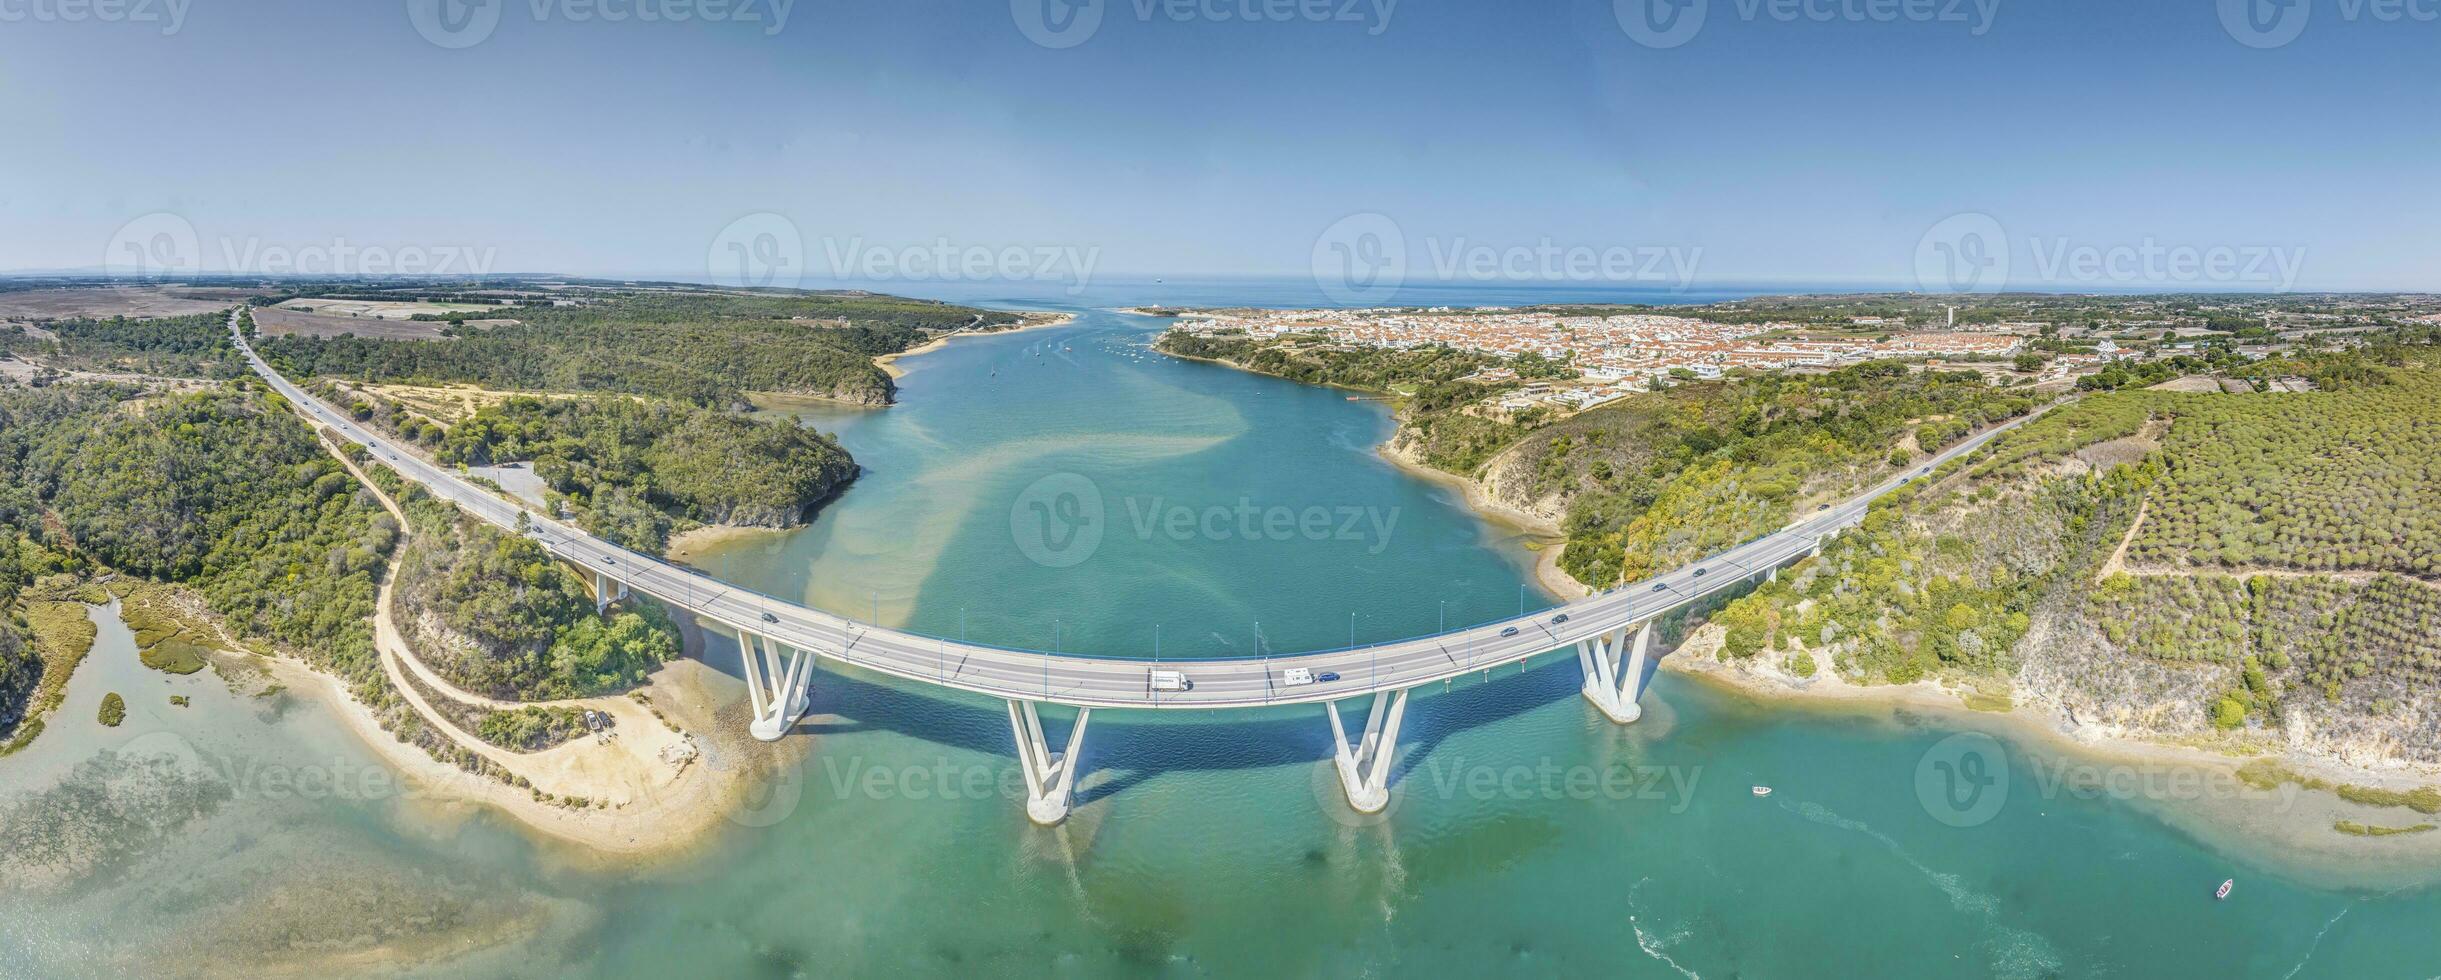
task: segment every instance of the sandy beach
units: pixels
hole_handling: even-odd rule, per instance
[[[1565,533],[1556,524],[1532,514],[1498,503],[1484,493],[1476,480],[1448,473],[1413,459],[1394,448],[1396,435],[1376,448],[1379,454],[1404,472],[1422,479],[1459,490],[1469,508],[1495,525],[1515,530],[1532,540],[1528,549],[1534,556],[1534,574],[1539,585],[1552,595],[1571,600],[1591,595],[1592,591],[1560,568],[1558,562],[1565,546]]]
[[[926,343],[905,351],[879,356],[873,361],[894,379],[905,377],[906,369],[899,367],[896,362],[940,349],[953,340],[964,337],[996,336],[1061,326],[1074,322],[1075,314],[1068,313],[1022,312],[1025,321],[1016,326],[997,330],[951,332],[935,337]]]
[[[2267,755],[2235,755],[2208,747],[2149,740],[2093,730],[2048,704],[2017,701],[2000,710],[1985,710],[1968,703],[1977,692],[1928,680],[1902,685],[1852,684],[1825,665],[1809,678],[1796,678],[1769,661],[1734,665],[1717,660],[1724,630],[1706,624],[1660,660],[1660,668],[1777,711],[1809,711],[1903,725],[1931,724],[1946,731],[1987,733],[2027,753],[2026,763],[2037,767],[2037,786],[2049,781],[2061,794],[2106,794],[2144,808],[2158,819],[2199,838],[2262,854],[2291,874],[2354,885],[2379,886],[2394,881],[2424,880],[2441,862],[2441,831],[2381,837],[2352,836],[2334,830],[2338,820],[2393,827],[2441,822],[2414,809],[2353,804],[2327,790],[2308,790],[2292,783],[2265,790],[2238,778],[2239,767],[2258,760],[2273,760],[2292,772],[2334,783],[2409,789],[2425,782],[2395,772],[2373,773],[2325,760]],[[2441,778],[2427,766],[2422,779]]]

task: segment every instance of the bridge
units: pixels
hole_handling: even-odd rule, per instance
[[[1056,824],[1068,814],[1088,724],[1094,709],[1171,710],[1319,704],[1332,732],[1335,765],[1350,806],[1369,813],[1384,808],[1397,737],[1411,690],[1573,646],[1583,672],[1582,695],[1618,724],[1637,721],[1650,667],[1654,628],[1659,618],[1818,553],[1824,539],[1862,520],[1871,501],[2035,416],[2029,415],[1975,434],[1904,473],[1782,529],[1661,575],[1525,616],[1408,640],[1259,658],[1203,659],[1092,657],[1004,648],[920,635],[867,624],[722,582],[694,569],[621,548],[482,488],[365,427],[281,376],[255,353],[232,311],[231,334],[253,370],[308,417],[367,449],[406,478],[479,519],[530,535],[556,557],[592,575],[599,604],[640,592],[737,634],[756,738],[775,741],[791,730],[807,710],[813,669],[819,659],[916,682],[984,695],[1005,701],[1027,792],[1027,814],[1039,824]],[[1056,750],[1038,712],[1044,703],[1078,708],[1065,739]],[[1367,698],[1361,727],[1351,731],[1339,705]]]

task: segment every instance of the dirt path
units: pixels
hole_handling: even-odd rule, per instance
[[[338,453],[340,460],[402,527],[402,547],[395,549],[376,598],[374,621],[376,648],[392,685],[427,723],[463,747],[526,779],[542,792],[602,800],[618,806],[631,803],[680,775],[696,751],[681,732],[673,731],[638,703],[625,697],[582,698],[543,702],[510,702],[467,692],[440,676],[416,657],[397,624],[395,594],[407,521],[402,509],[353,461]],[[408,671],[441,696],[493,710],[515,710],[529,705],[589,709],[610,715],[615,723],[608,738],[577,738],[538,752],[522,753],[496,746],[455,725],[446,714],[434,708],[421,689],[403,674]]]
[[[698,757],[707,753],[717,760],[749,749],[720,733],[692,737],[655,714],[654,708],[627,697],[572,699],[544,704],[585,707],[612,715],[615,735],[606,739],[580,738],[539,752],[519,753],[493,746],[459,728],[434,708],[402,672],[413,671],[436,691],[490,708],[520,706],[459,690],[414,658],[392,614],[400,554],[393,555],[376,598],[375,643],[388,681],[427,726],[531,784],[531,790],[462,771],[385,731],[370,709],[350,695],[340,680],[284,658],[270,658],[272,670],[295,687],[329,699],[343,721],[429,799],[442,803],[472,803],[495,807],[530,828],[604,854],[676,853],[694,846],[743,800],[746,769],[736,764],[705,766]],[[720,676],[694,661],[665,664],[644,694],[687,724],[711,726],[720,707],[735,699],[710,692]],[[404,511],[343,453],[335,453],[341,462],[406,529]],[[595,801],[585,808],[544,801],[537,793]]]
[[[2140,503],[2139,511],[2111,555],[2096,573],[2093,581],[2097,584],[2123,569],[2125,556],[2149,512],[2149,496]]]

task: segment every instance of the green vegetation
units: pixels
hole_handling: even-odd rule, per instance
[[[486,408],[449,429],[435,453],[440,462],[482,465],[513,461],[533,461],[535,474],[576,509],[587,529],[629,547],[658,554],[671,531],[704,523],[776,527],[803,524],[813,508],[855,476],[854,462],[830,437],[793,424],[744,418],[671,402],[613,398],[549,399],[513,398]]]
[[[475,728],[477,736],[488,743],[516,751],[529,752],[552,746],[586,734],[582,711],[577,708],[527,706],[511,711],[493,711],[486,714]]]
[[[82,384],[0,393],[0,513],[22,558],[63,571],[96,566],[191,589],[241,634],[274,641],[363,688],[379,673],[371,658],[370,618],[375,576],[397,530],[274,397],[249,381],[191,394],[153,394],[131,386]],[[31,558],[24,538],[52,541]]]
[[[191,702],[190,697],[183,695],[170,695],[169,702],[172,706],[179,707],[185,707],[190,706]]]
[[[617,692],[641,683],[652,670],[680,652],[674,625],[658,606],[647,603],[605,618],[598,616],[582,582],[532,540],[478,523],[385,469],[378,471],[386,489],[408,515],[414,529],[400,562],[395,600],[401,627],[425,664],[460,688],[506,700],[545,700]]]
[[[2345,800],[2363,805],[2387,807],[2403,807],[2427,814],[2441,813],[2441,788],[2426,786],[2404,791],[2349,785],[2343,785],[2337,788],[2338,795]]]
[[[1728,658],[1781,649],[1831,655],[1834,668],[1858,682],[2014,676],[2046,697],[2147,711],[2177,707],[2168,729],[2199,733],[2273,730],[2305,717],[2320,736],[2382,738],[2424,758],[2432,744],[2423,722],[2441,685],[2441,588],[2409,577],[2431,568],[2436,503],[2441,503],[2433,440],[2441,437],[2441,378],[2420,365],[2432,353],[2375,345],[2362,355],[2318,359],[2310,368],[2328,380],[2325,391],[2191,394],[2134,390],[2090,395],[2006,435],[1946,471],[1937,482],[1908,487],[1877,503],[1863,524],[1833,540],[1820,557],[1718,611]],[[2403,794],[2339,787],[2358,801],[2441,807],[2441,793]],[[2099,573],[2140,512],[2125,571]],[[2322,569],[2377,572],[2361,579],[2313,574]],[[2046,639],[2034,646],[2019,642],[2039,629]]]
[[[1400,393],[1401,438],[1425,464],[1453,473],[1467,473],[1538,423],[1536,418],[1502,420],[1479,410],[1479,402],[1518,386],[1520,382],[1486,382],[1461,380],[1489,368],[1508,367],[1524,377],[1574,377],[1574,369],[1533,355],[1508,362],[1496,356],[1436,346],[1403,350],[1335,345],[1314,337],[1288,337],[1260,342],[1241,333],[1196,333],[1173,329],[1157,340],[1155,348],[1174,355],[1224,361],[1247,370],[1310,384],[1337,386],[1375,392]]]
[[[0,353],[17,354],[58,367],[86,371],[227,379],[247,373],[230,340],[223,313],[144,319],[115,318],[49,321],[43,328],[57,337],[48,341],[11,329],[0,329]]]
[[[2164,446],[2168,467],[2160,504],[2141,530],[2130,557],[2140,562],[2211,567],[2393,572],[2430,577],[2441,574],[2441,521],[2434,520],[2435,501],[2441,501],[2441,372],[2391,371],[2384,380],[2358,382],[2334,391],[2287,394],[2189,396],[2167,403],[2176,416]]]
[[[1890,449],[1912,435],[1923,451],[1932,451],[1984,426],[2032,411],[2034,400],[1986,385],[1976,372],[1916,371],[1896,362],[1872,362],[1818,376],[1774,374],[1679,389],[1584,413],[1571,425],[1536,435],[1562,457],[1587,449],[1592,458],[1567,510],[1568,545],[1560,566],[1580,581],[1603,588],[1722,549],[1784,525],[1800,498],[1839,496],[1907,463]]]
[[[2436,829],[2435,825],[2428,823],[2402,827],[2394,827],[2370,825],[2347,820],[2340,820],[2335,823],[2334,828],[2338,832],[2355,836],[2378,837],[2401,835],[2429,832]]]
[[[367,381],[466,382],[494,389],[623,393],[658,396],[714,408],[745,408],[747,392],[762,391],[829,397],[864,404],[887,404],[896,388],[872,358],[918,346],[934,331],[1015,324],[1018,316],[940,303],[867,294],[625,289],[589,289],[556,294],[574,305],[525,305],[501,314],[470,314],[455,318],[507,316],[520,322],[486,328],[453,327],[444,341],[284,336],[263,339],[257,349],[293,377],[328,375]]]
[[[123,698],[118,692],[108,692],[100,703],[97,720],[106,727],[119,727],[126,717],[126,706]]]

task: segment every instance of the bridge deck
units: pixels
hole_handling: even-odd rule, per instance
[[[1661,575],[1537,613],[1426,637],[1336,650],[1240,659],[1164,659],[1082,656],[1009,649],[926,636],[865,624],[725,583],[700,572],[618,547],[492,494],[394,444],[291,383],[261,359],[237,330],[234,313],[230,322],[240,350],[258,374],[317,421],[356,443],[442,499],[502,528],[514,528],[520,511],[527,514],[534,537],[557,557],[702,617],[868,670],[994,697],[1096,707],[1201,709],[1310,703],[1409,688],[1519,661],[1654,618],[1726,589],[1811,551],[1821,537],[1861,521],[1869,503],[1915,476],[1905,473],[1792,526]],[[1924,462],[1927,469],[1972,450],[2032,415],[1978,433]],[[1280,679],[1291,666],[1339,674],[1340,681],[1288,687]],[[1193,684],[1187,691],[1152,690],[1151,670],[1181,671]]]

